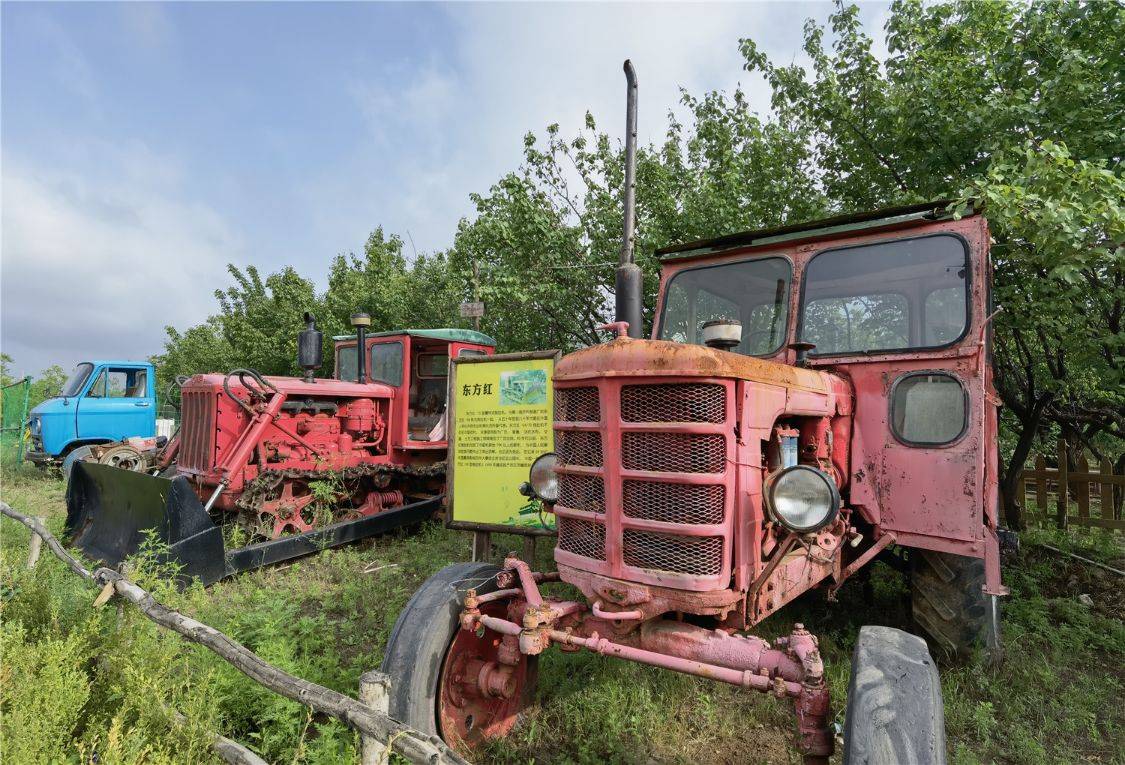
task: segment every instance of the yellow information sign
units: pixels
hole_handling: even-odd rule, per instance
[[[455,359],[450,385],[452,447],[450,456],[452,479],[450,506],[451,525],[466,527],[505,527],[537,533],[553,529],[553,515],[539,513],[538,505],[519,493],[519,485],[527,480],[529,467],[538,456],[554,450],[552,378],[556,351],[486,356]]]

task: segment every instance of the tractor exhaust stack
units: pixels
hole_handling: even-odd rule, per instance
[[[625,60],[624,67],[627,83],[627,108],[625,146],[625,172],[623,192],[623,238],[618,267],[616,271],[615,298],[615,322],[628,322],[628,336],[635,339],[641,338],[643,334],[642,293],[643,282],[641,269],[634,263],[637,117],[637,80],[634,68],[630,60]]]

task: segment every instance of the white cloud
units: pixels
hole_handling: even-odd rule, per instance
[[[187,326],[198,322],[214,309],[213,289],[224,282],[225,263],[239,259],[243,247],[238,235],[222,217],[204,203],[180,196],[174,181],[183,172],[174,162],[135,145],[128,150],[96,146],[108,171],[95,180],[75,171],[49,171],[5,155],[0,242],[3,306],[3,350],[15,358],[17,371],[32,373],[55,362],[67,366],[87,357],[141,358],[161,350],[164,324]]]
[[[694,94],[742,87],[754,111],[769,112],[769,89],[759,76],[745,72],[737,40],[751,36],[778,63],[807,62],[800,48],[805,17],[825,18],[832,8],[828,3],[670,4],[577,4],[491,4],[453,5],[447,11],[455,40],[442,62],[433,61],[412,73],[404,64],[390,72],[360,72],[352,89],[359,115],[370,127],[371,143],[348,160],[369,172],[355,174],[342,194],[340,168],[330,168],[307,189],[311,207],[320,207],[319,225],[329,240],[345,229],[357,240],[376,223],[400,234],[410,231],[420,250],[428,251],[449,246],[459,219],[472,213],[469,193],[486,191],[502,174],[517,167],[522,159],[523,135],[530,130],[541,136],[547,125],[558,122],[564,137],[581,129],[587,109],[593,113],[601,130],[620,140],[624,131],[624,78],[621,67],[626,56],[635,63],[640,85],[640,140],[660,142],[671,110],[682,116],[681,87]],[[348,200],[327,208],[317,202],[326,198]],[[864,15],[877,15],[876,7],[867,7]]]

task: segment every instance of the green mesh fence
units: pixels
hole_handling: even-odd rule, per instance
[[[21,380],[4,386],[0,391],[0,456],[5,462],[12,458],[17,462],[21,461],[26,444],[26,428],[31,382],[31,377],[26,377]]]

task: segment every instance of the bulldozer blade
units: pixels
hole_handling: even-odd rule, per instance
[[[168,548],[161,558],[178,564],[183,580],[197,577],[208,585],[226,575],[225,553],[221,530],[211,519],[185,477],[163,478],[92,462],[75,463],[67,488],[67,517],[66,530],[72,544],[89,556],[113,568],[138,551],[150,529]]]
[[[300,557],[427,520],[441,508],[441,494],[372,515],[227,551],[224,546],[221,527],[214,523],[185,478],[162,478],[86,461],[75,465],[67,488],[67,533],[73,544],[89,556],[113,568],[138,551],[149,528],[168,548],[160,559],[177,564],[183,585],[197,577],[205,586],[237,573]]]

